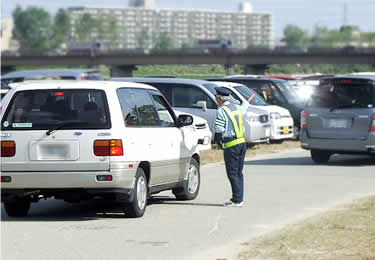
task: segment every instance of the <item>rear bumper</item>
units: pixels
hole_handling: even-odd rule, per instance
[[[301,133],[301,146],[303,149],[312,150],[312,149],[321,150],[331,151],[335,153],[357,153],[361,154],[366,153],[371,154],[375,154],[375,133],[370,133],[368,140],[342,139],[330,139],[310,138],[304,129]]]
[[[8,189],[80,189],[112,189],[117,188],[132,189],[134,186],[134,181],[137,167],[129,169],[114,169],[110,171],[84,172],[2,172],[1,176],[11,176],[11,182],[5,182],[1,183],[2,191]],[[97,175],[112,175],[112,181],[97,181]]]

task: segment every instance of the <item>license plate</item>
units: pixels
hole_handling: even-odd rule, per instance
[[[289,127],[284,127],[283,129],[283,133],[286,134],[290,133],[289,132]]]
[[[328,128],[349,128],[350,126],[350,120],[346,119],[330,119],[328,122]]]

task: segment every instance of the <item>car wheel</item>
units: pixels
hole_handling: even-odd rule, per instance
[[[331,154],[329,152],[320,150],[311,150],[311,156],[312,160],[316,163],[327,163],[329,161]]]
[[[255,147],[256,145],[256,143],[246,143],[246,147],[249,149]]]
[[[273,139],[275,140],[270,140],[270,143],[273,144],[282,144],[284,140],[280,139]]]
[[[27,216],[28,212],[30,208],[31,204],[30,198],[26,197],[27,198],[22,198],[10,201],[4,202],[4,207],[6,212],[9,217],[23,217]]]
[[[134,200],[127,204],[125,211],[126,216],[132,217],[133,218],[142,217],[144,214],[147,205],[148,191],[147,179],[144,172],[142,168],[138,168],[137,170],[134,191]]]
[[[192,158],[187,168],[187,172],[186,173],[187,179],[184,183],[184,186],[181,188],[173,189],[172,191],[178,200],[192,200],[196,198],[198,194],[200,186],[200,171],[199,164],[196,159]]]

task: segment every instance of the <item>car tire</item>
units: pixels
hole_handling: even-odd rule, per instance
[[[136,174],[135,184],[134,191],[134,196],[132,201],[127,204],[125,208],[125,212],[126,216],[133,218],[136,218],[141,217],[144,215],[146,208],[147,205],[148,191],[147,179],[143,169],[142,168],[138,168]]]
[[[284,140],[282,139],[273,139],[275,140],[270,140],[270,144],[282,144]]]
[[[10,201],[4,202],[4,207],[6,212],[9,217],[23,217],[27,216],[28,213],[31,205],[31,201],[30,198],[26,197],[28,198],[22,198]]]
[[[255,147],[256,145],[256,143],[246,143],[246,147],[249,149]]]
[[[187,179],[184,183],[184,187],[177,188],[172,190],[173,194],[175,195],[177,200],[194,200],[197,196],[199,192],[200,186],[200,169],[199,164],[196,159],[192,158],[189,164],[186,169],[186,173]]]
[[[311,150],[311,156],[312,160],[316,163],[327,163],[329,160],[331,155],[332,154],[326,151],[318,150]]]

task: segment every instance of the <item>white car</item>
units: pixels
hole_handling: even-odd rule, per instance
[[[212,82],[219,86],[228,89],[231,93],[232,97],[239,101],[242,106],[246,107],[253,107],[260,108],[268,112],[270,120],[269,120],[271,128],[270,135],[270,143],[280,143],[284,140],[293,138],[293,119],[288,110],[279,106],[273,105],[268,105],[258,94],[247,87],[238,83],[214,81]]]
[[[200,184],[200,145],[193,124],[193,116],[180,114],[178,118],[159,90],[147,85],[125,82],[95,81],[54,81],[46,80],[20,83],[9,91],[2,102],[3,106],[1,113],[1,199],[9,216],[26,216],[32,202],[51,197],[69,202],[76,202],[97,197],[104,197],[116,200],[122,204],[126,216],[139,217],[143,215],[146,208],[148,195],[165,190],[172,190],[178,200],[192,200],[198,195]]]

